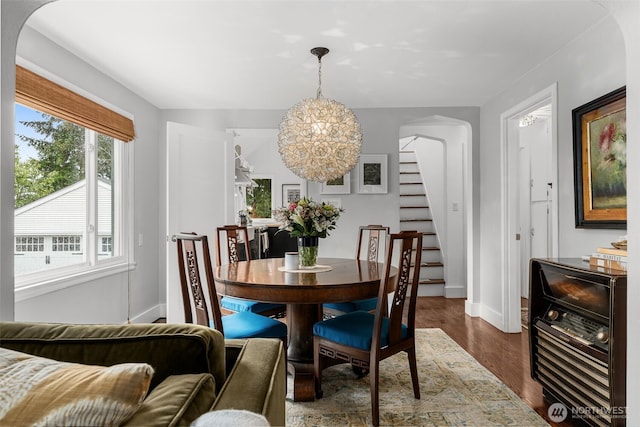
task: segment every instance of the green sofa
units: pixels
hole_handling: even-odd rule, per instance
[[[284,349],[281,340],[267,339],[225,340],[217,330],[197,325],[183,324],[82,325],[9,322],[0,322],[0,347],[50,359],[87,365],[110,366],[123,363],[148,363],[154,370],[148,394],[140,407],[125,426],[173,426],[188,425],[205,412],[227,409],[239,409],[263,415],[272,426],[285,425],[286,370]]]

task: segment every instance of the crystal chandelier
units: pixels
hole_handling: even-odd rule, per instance
[[[317,47],[310,50],[318,59],[318,88],[316,98],[305,99],[291,108],[280,123],[278,142],[279,152],[286,167],[301,178],[322,183],[342,176],[355,167],[358,161],[362,140],[361,128],[353,112],[339,102],[323,97],[321,89],[321,58],[329,52],[328,48]]]

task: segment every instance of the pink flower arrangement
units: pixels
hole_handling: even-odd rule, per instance
[[[276,220],[283,222],[278,231],[288,231],[292,237],[317,237],[324,238],[329,235],[329,231],[334,229],[337,221],[344,210],[336,207],[329,203],[319,203],[305,197],[284,207],[274,210],[273,215]]]

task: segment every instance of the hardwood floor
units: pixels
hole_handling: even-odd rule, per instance
[[[549,420],[547,413],[548,405],[543,401],[541,385],[530,377],[530,369],[528,332],[525,328],[521,334],[505,334],[487,322],[479,318],[473,318],[465,314],[464,309],[465,299],[449,299],[442,297],[419,297],[417,303],[416,328],[440,328],[470,354],[481,364],[489,370],[553,426],[567,427],[573,425],[568,422],[554,423]]]

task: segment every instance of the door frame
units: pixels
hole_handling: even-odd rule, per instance
[[[500,115],[501,167],[501,204],[502,208],[501,217],[501,248],[502,270],[500,275],[501,279],[502,311],[502,331],[507,332],[521,332],[521,313],[520,306],[521,290],[519,280],[519,242],[516,237],[520,220],[519,215],[519,169],[518,118],[541,105],[551,104],[552,183],[553,183],[550,227],[552,236],[551,257],[557,257],[558,253],[558,162],[557,119],[557,82],[553,84],[509,109]]]

